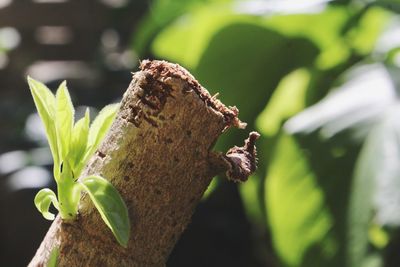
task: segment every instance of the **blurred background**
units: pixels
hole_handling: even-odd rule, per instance
[[[219,97],[226,105],[236,105],[240,111],[240,118],[248,123],[247,130],[229,130],[217,143],[216,149],[223,151],[236,144],[241,145],[248,132],[254,129],[262,134],[258,143],[259,169],[247,182],[239,185],[227,182],[222,176],[214,179],[181,239],[170,256],[168,267],[186,266],[325,267],[400,267],[400,0],[395,0],[156,0],[150,1],[130,0],[0,0],[0,266],[26,266],[50,225],[34,207],[33,197],[44,186],[54,187],[51,175],[52,161],[43,130],[32,101],[26,81],[27,74],[44,82],[53,90],[66,78],[78,114],[88,105],[94,112],[106,104],[118,101],[130,82],[131,72],[137,70],[140,59],[150,58],[163,59],[178,63],[188,69],[213,94],[219,92]]]

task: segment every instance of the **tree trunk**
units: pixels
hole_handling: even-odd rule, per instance
[[[63,222],[58,216],[53,223],[29,266],[46,266],[54,247],[59,250],[57,266],[164,266],[174,245],[187,225],[196,206],[213,177],[222,171],[226,171],[229,178],[236,181],[244,181],[255,169],[255,150],[254,143],[259,134],[252,133],[243,148],[235,147],[225,155],[210,151],[218,138],[227,128],[233,126],[243,128],[244,124],[237,118],[238,110],[234,107],[226,107],[220,101],[213,97],[184,69],[178,65],[160,61],[146,61],[141,62],[141,71],[134,73],[132,82],[124,95],[119,112],[108,134],[84,171],[83,175],[98,174],[109,179],[118,190],[127,204],[131,221],[131,235],[127,249],[119,245],[88,197],[83,195],[80,203],[78,219],[70,223]]]

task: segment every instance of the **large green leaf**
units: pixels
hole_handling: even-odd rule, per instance
[[[208,7],[199,8],[189,13],[185,14],[185,23],[182,23],[178,20],[164,28],[156,37],[152,44],[152,50],[157,56],[178,62],[191,69],[195,69],[204,51],[213,37],[223,28],[233,23],[253,23],[258,25],[251,16],[233,14],[230,7],[222,6],[209,5]]]
[[[317,54],[317,48],[310,42],[305,39],[288,39],[278,33],[267,28],[249,23],[232,23],[220,30],[209,42],[194,72],[203,85],[212,91],[220,93],[220,97],[226,105],[236,105],[240,111],[240,118],[252,124],[257,116],[265,106],[271,94],[279,83],[280,79],[297,67],[308,64],[307,62]]]
[[[156,0],[151,3],[150,11],[140,23],[134,37],[133,45],[135,50],[139,55],[144,56],[149,52],[147,50],[150,44],[160,31],[164,30],[164,27],[187,12],[196,8],[213,3],[218,3],[231,2],[231,0]]]
[[[271,160],[265,186],[266,207],[270,226],[272,233],[274,246],[282,262],[287,266],[324,266],[332,256],[335,251],[335,242],[330,233],[333,223],[332,217],[328,209],[323,190],[318,184],[318,180],[305,154],[293,138],[283,134],[278,140],[272,161]],[[312,258],[305,257],[312,251]],[[306,264],[311,260],[314,265]],[[316,261],[320,264],[315,265]]]
[[[60,85],[57,91],[56,96],[56,128],[57,132],[58,146],[60,161],[64,161],[69,151],[69,146],[73,127],[74,121],[74,109],[66,84],[66,80],[60,84]]]
[[[306,94],[311,78],[311,72],[305,68],[299,69],[292,72],[283,78],[274,92],[268,104],[265,108],[259,115],[256,122],[257,130],[263,134],[269,136],[275,136],[280,130],[283,122],[300,111],[305,108]]]
[[[55,216],[55,215],[49,212],[49,210],[51,203],[58,209],[59,209],[57,198],[55,194],[52,190],[51,190],[47,188],[40,190],[36,195],[34,201],[36,207],[42,214],[45,219],[50,220],[54,220]]]
[[[54,161],[54,165],[58,167],[59,162],[56,127],[55,126],[55,120],[56,102],[55,97],[51,91],[42,83],[33,79],[30,77],[28,77],[28,81],[30,89],[32,95],[37,109],[44,126],[48,141],[53,157]]]
[[[350,55],[350,48],[344,39],[341,38],[342,34],[342,28],[350,17],[351,12],[346,8],[329,8],[320,13],[314,14],[299,14],[267,16],[262,18],[258,16],[252,16],[234,12],[230,6],[210,5],[206,6],[208,7],[197,9],[185,15],[185,24],[178,20],[166,27],[157,37],[153,43],[152,49],[157,56],[179,62],[187,67],[194,69],[197,65],[212,38],[216,35],[224,28],[233,24],[248,23],[265,28],[278,33],[290,39],[304,38],[310,41],[322,51],[315,62],[321,67],[326,68],[331,67],[346,60]],[[234,53],[230,57],[236,57],[246,50],[251,50],[253,46],[249,46],[239,50],[240,54]],[[267,45],[261,38],[252,45]],[[298,49],[295,44],[288,44],[297,51]],[[226,42],[225,45],[230,46],[235,43]],[[315,60],[310,57],[308,62],[311,63]],[[282,57],[289,56],[282,53]],[[240,34],[237,38],[242,39]],[[308,26],[313,24],[313,28]],[[257,39],[257,36],[252,37]],[[226,60],[230,58],[223,58]]]
[[[289,40],[277,33],[251,23],[239,23],[223,27],[209,42],[207,47],[198,63],[194,72],[197,78],[213,93],[219,92],[221,100],[228,105],[236,105],[240,111],[240,118],[249,123],[248,128],[253,129],[255,119],[265,106],[271,94],[279,82],[280,78],[297,66],[303,64],[306,57],[313,57],[316,53],[316,49],[309,42],[299,39]],[[236,144],[241,143],[247,133],[238,131],[234,131],[220,139],[216,148],[224,151]],[[255,190],[257,186],[252,182],[240,186],[244,196],[258,197],[248,193]],[[292,44],[302,52],[296,53],[289,48],[287,44]],[[254,199],[244,199],[244,203],[254,203]],[[258,179],[256,183],[262,183],[262,179]],[[268,62],[277,62],[272,65]],[[247,66],[242,68],[237,66]]]
[[[98,176],[89,176],[81,180],[82,187],[87,191],[95,206],[99,212],[106,225],[110,228],[117,240],[122,246],[127,247],[130,233],[130,222],[126,205],[119,193],[113,186],[112,184],[102,177]]]

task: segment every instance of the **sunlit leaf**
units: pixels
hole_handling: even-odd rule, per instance
[[[56,127],[55,126],[55,118],[56,102],[55,97],[51,91],[42,83],[33,79],[30,77],[28,77],[28,81],[31,92],[37,109],[44,126],[48,141],[53,157],[55,166],[58,166],[59,162]]]
[[[377,41],[388,22],[391,17],[390,12],[381,8],[368,8],[366,12],[360,19],[353,29],[349,33],[349,38],[352,46],[358,53],[362,54],[366,54],[370,53],[374,50],[376,41]]]
[[[51,189],[46,188],[41,190],[40,190],[35,197],[34,202],[36,207],[42,214],[45,219],[50,220],[54,220],[55,216],[55,215],[49,212],[49,210],[51,203],[58,209],[59,209],[57,198],[55,194]]]
[[[70,160],[71,168],[74,170],[80,163],[82,161],[87,148],[87,145],[89,130],[90,119],[89,114],[89,110],[87,109],[84,117],[77,121],[73,128],[70,146],[70,153],[68,156],[69,162]],[[79,174],[80,173],[75,173],[75,179]]]
[[[306,95],[311,76],[310,72],[305,69],[299,69],[292,72],[283,78],[272,96],[266,107],[257,118],[256,124],[259,131],[268,136],[272,136],[278,133],[284,121],[285,120],[294,115],[305,107]]]
[[[99,113],[95,119],[90,127],[88,141],[88,145],[92,150],[97,148],[97,147],[107,132],[111,125],[114,119],[119,107],[119,104],[115,104],[111,105],[108,105],[103,108]]]
[[[274,246],[281,260],[288,266],[308,266],[302,265],[308,250],[320,248],[312,253],[314,260],[325,258],[325,261],[331,257],[335,249],[334,242],[329,236],[329,232],[332,226],[332,218],[326,206],[324,197],[324,193],[318,185],[316,177],[304,154],[292,137],[282,135],[279,140],[272,160],[269,165],[269,171],[266,178],[265,191],[265,202],[269,223],[271,228]]]
[[[118,191],[114,188],[112,184],[105,179],[99,176],[91,176],[84,178],[81,182],[83,188],[87,191],[95,206],[99,212],[106,225],[110,228],[117,240],[122,246],[127,247],[130,233],[130,223],[127,208],[123,200]]]
[[[202,6],[207,5],[214,3],[228,3],[233,0],[155,0],[157,1],[152,1],[149,14],[140,22],[135,34],[134,44],[134,48],[136,52],[140,55],[144,56],[149,52],[147,50],[151,43],[158,33],[164,29],[164,27],[190,10],[193,10],[193,6],[194,7],[198,8]]]
[[[344,8],[328,8],[322,12],[311,14],[301,14],[279,15],[261,17],[257,16],[245,15],[240,12],[235,12],[230,6],[207,5],[207,8],[200,8],[186,14],[184,18],[185,24],[178,20],[164,28],[157,36],[153,43],[152,49],[157,56],[178,62],[189,68],[194,69],[197,65],[212,38],[220,33],[221,30],[232,25],[240,24],[244,23],[265,28],[289,39],[307,39],[315,45],[321,52],[317,58],[309,57],[308,64],[312,63],[316,58],[316,63],[325,69],[336,65],[346,60],[350,55],[350,50],[348,44],[340,38],[342,34],[342,28],[350,17],[349,11]],[[261,39],[257,39],[257,35],[253,37],[258,40],[238,51],[245,52],[251,51],[253,46],[262,45],[268,45]],[[275,54],[282,59],[291,56],[282,50],[282,54]],[[237,37],[239,40],[246,39],[246,37],[239,34]],[[302,49],[294,44],[289,44],[296,50]],[[234,42],[224,42],[225,46],[234,45]],[[240,54],[232,53],[230,57],[240,57]],[[308,26],[313,24],[313,28]],[[226,57],[223,59],[230,59]],[[275,63],[280,62],[276,60]]]
[[[59,153],[60,161],[63,161],[67,155],[69,150],[69,146],[74,122],[74,108],[72,104],[70,96],[66,85],[66,81],[63,81],[59,87],[56,94],[56,124],[58,144]]]
[[[85,152],[85,156],[79,165],[78,170],[82,168],[95,151],[105,136],[111,126],[111,125],[115,118],[117,112],[119,108],[119,104],[111,104],[113,105],[108,105],[103,108],[93,122],[90,127],[89,132],[87,143],[87,148]]]

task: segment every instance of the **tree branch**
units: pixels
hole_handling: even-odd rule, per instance
[[[226,156],[211,150],[218,137],[231,126],[242,128],[246,125],[237,118],[238,110],[234,107],[227,107],[213,97],[184,69],[178,65],[160,61],[150,61],[146,60],[141,63],[141,71],[134,73],[132,82],[124,95],[119,112],[108,134],[84,171],[83,175],[99,174],[109,179],[121,194],[128,206],[132,230],[127,250],[120,246],[102,220],[88,197],[83,194],[80,206],[78,219],[71,223],[65,223],[57,216],[29,266],[46,266],[53,248],[59,249],[58,266],[164,266],[169,255],[179,237],[186,227],[195,208],[213,177],[218,173],[227,172],[228,176],[235,181],[244,181],[255,170],[256,156],[254,143],[259,134],[252,133],[243,148],[234,147]]]

